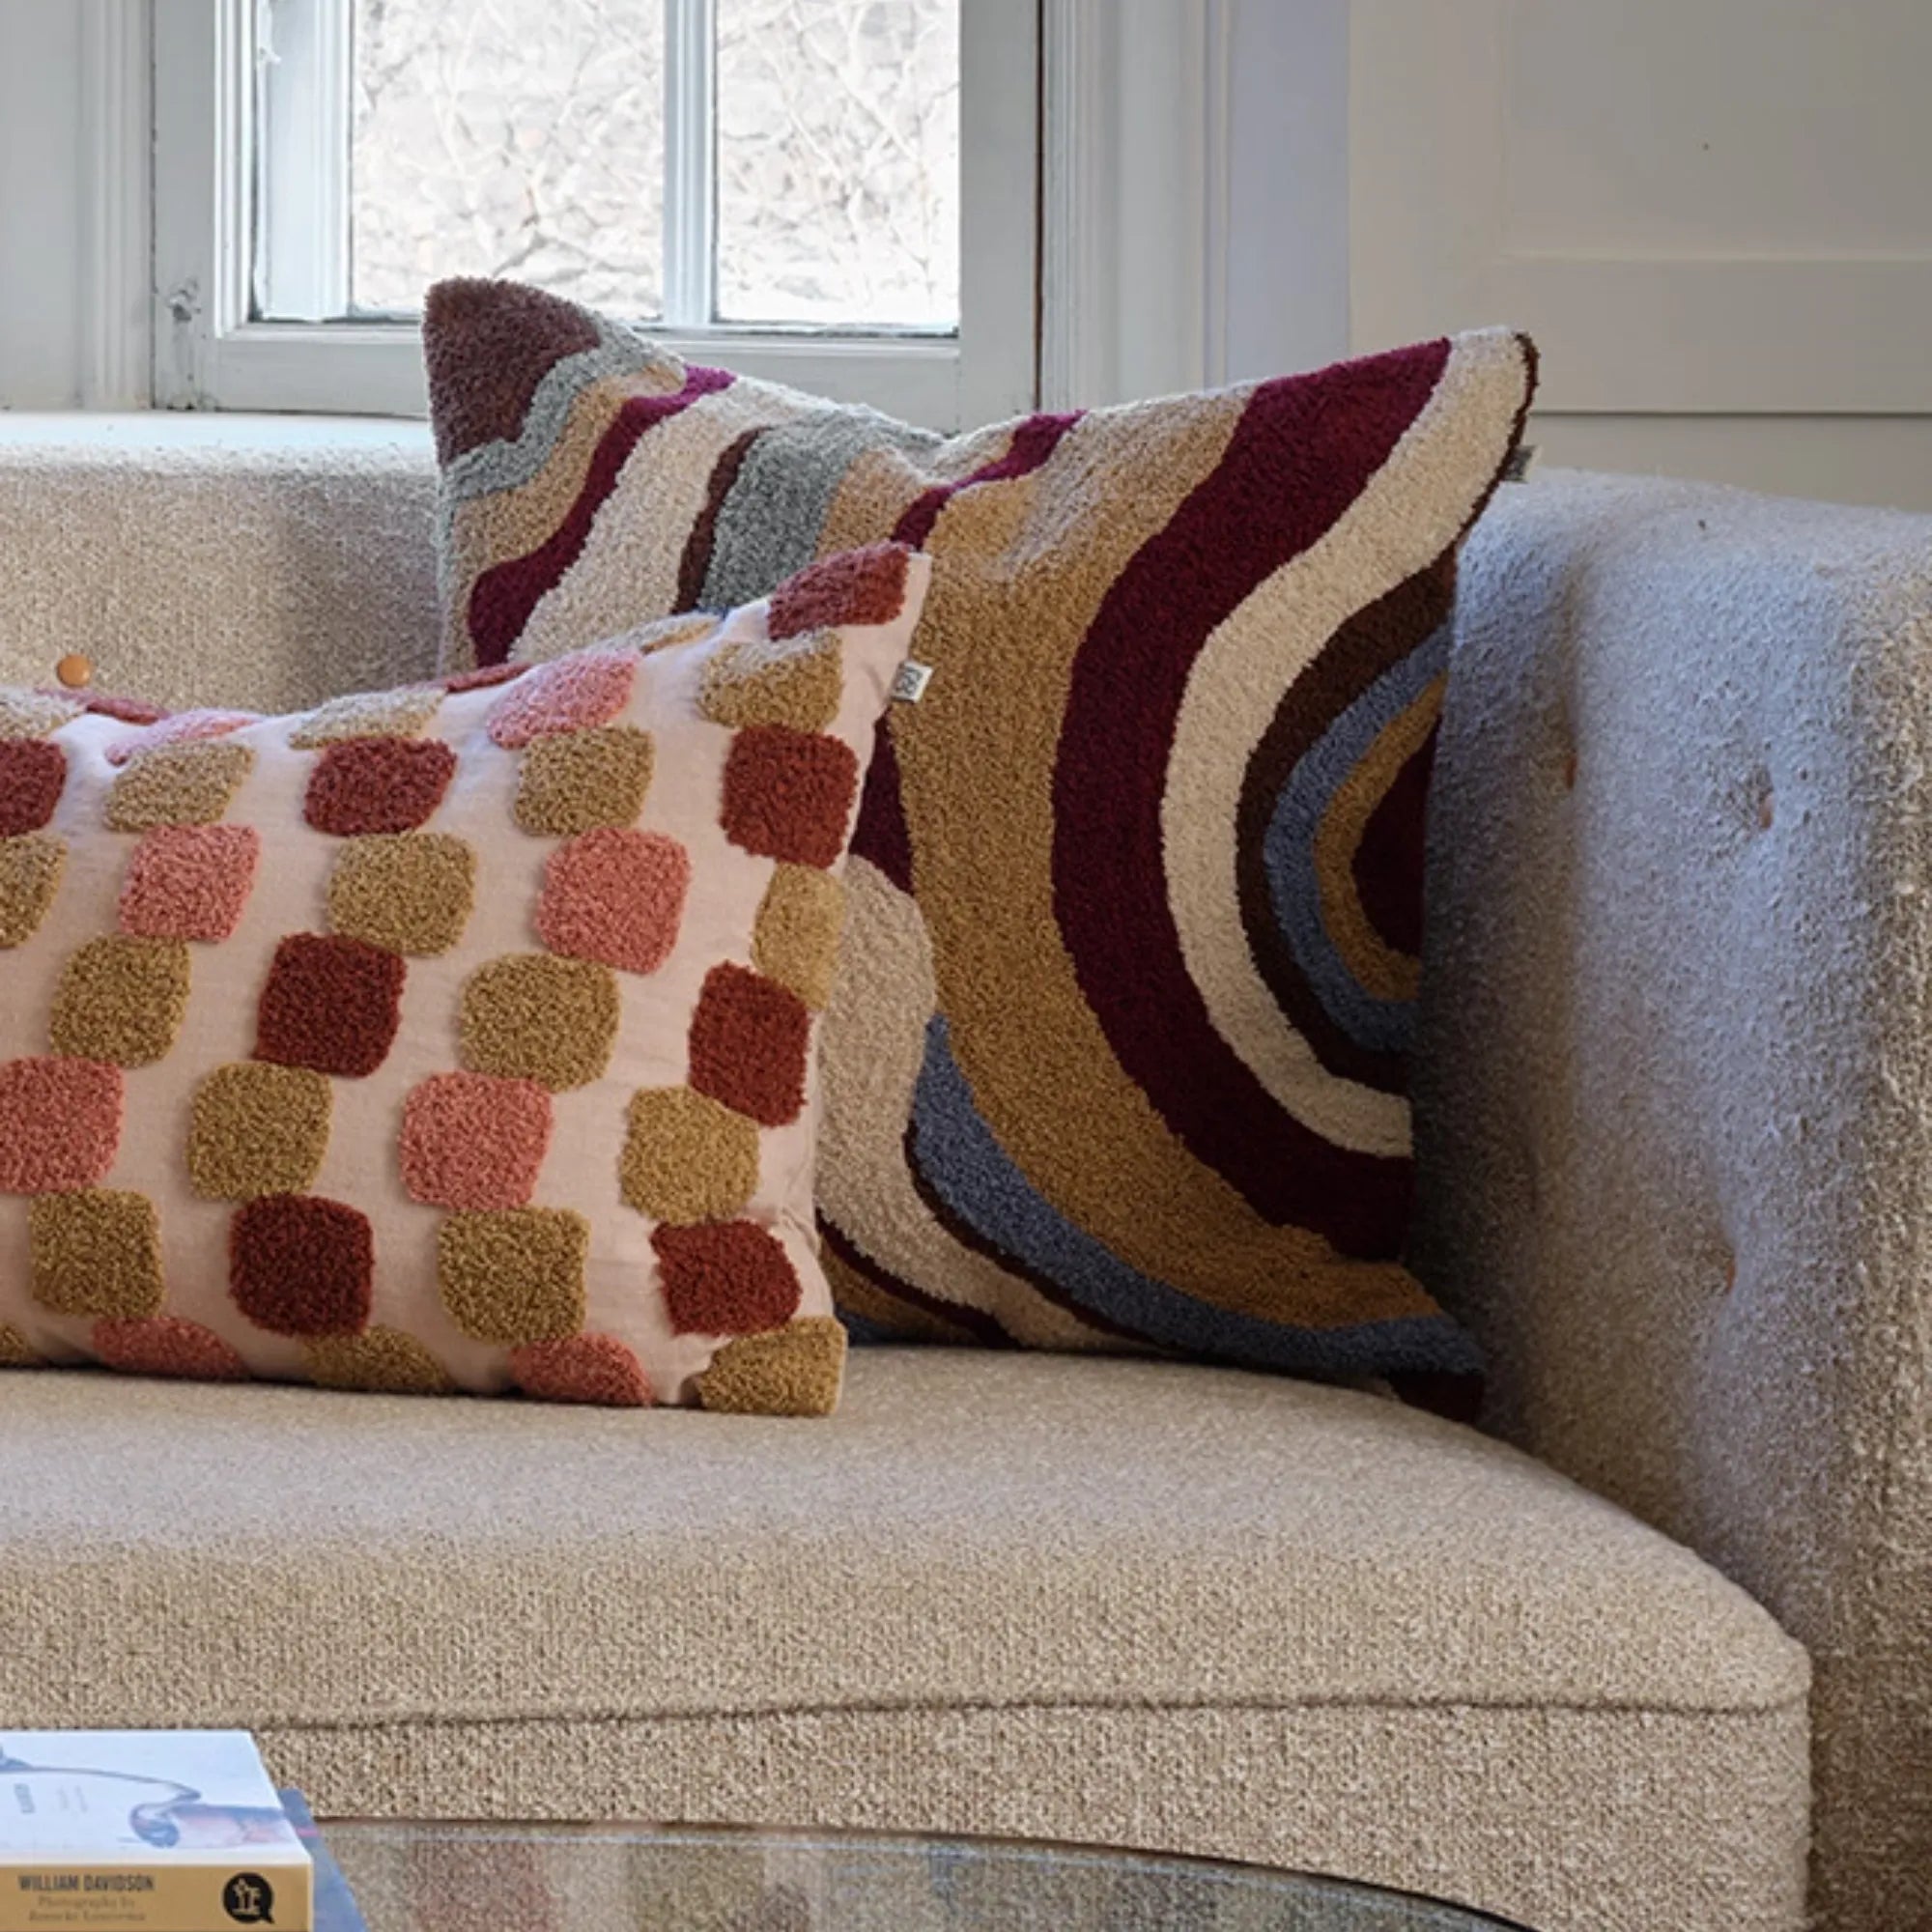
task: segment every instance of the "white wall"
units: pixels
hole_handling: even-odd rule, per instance
[[[0,0],[0,401],[10,408],[62,408],[77,402],[80,391],[80,274],[83,215],[80,188],[80,9],[67,0]]]
[[[1504,320],[1531,328],[1544,351],[1546,403],[1531,432],[1548,462],[1710,477],[1766,490],[1932,509],[1932,116],[1922,104],[1932,59],[1932,4],[1919,0],[1208,0],[1227,80],[1207,135],[1228,173],[1227,248],[1208,266],[1228,377],[1272,373],[1456,327]]]

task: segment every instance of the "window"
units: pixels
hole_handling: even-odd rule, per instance
[[[1030,407],[1035,385],[1037,0],[159,0],[156,19],[156,400],[188,406],[420,413],[424,403],[413,312],[426,283],[447,272],[511,274],[649,326],[680,353],[947,427]]]

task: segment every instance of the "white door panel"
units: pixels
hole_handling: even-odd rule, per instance
[[[1353,346],[1366,350],[1474,324],[1505,320],[1529,329],[1545,349],[1544,405],[1567,412],[1914,413],[1932,410],[1932,3],[1915,0],[1352,0],[1350,42],[1350,303]]]

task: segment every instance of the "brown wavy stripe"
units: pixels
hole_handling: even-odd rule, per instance
[[[822,1242],[821,1261],[837,1305],[859,1317],[922,1339],[997,1347],[1016,1346],[990,1313],[961,1304],[950,1303],[917,1289],[867,1258],[829,1218],[821,1214],[818,1223]]]
[[[445,466],[464,453],[491,441],[516,438],[542,379],[559,360],[596,347],[601,338],[593,318],[582,309],[528,286],[477,278],[453,278],[433,285],[425,299],[423,335],[425,362],[439,461]]]
[[[1255,629],[1254,591],[1333,534],[1436,394],[1450,350],[1440,341],[1363,360],[1341,369],[1257,384],[1219,462],[1122,570],[1073,658],[1054,771],[1054,919],[1080,983],[1115,1056],[1177,1138],[1233,1186],[1269,1223],[1309,1228],[1354,1259],[1387,1259],[1397,1252],[1409,1203],[1408,1162],[1346,1149],[1285,1108],[1217,1029],[1181,943],[1170,895],[1165,823],[1177,725],[1197,660],[1221,627]],[[1227,770],[1238,772],[1247,743],[1232,731],[1217,749]]]
[[[1264,834],[1279,792],[1297,764],[1349,701],[1427,639],[1454,609],[1455,557],[1450,552],[1359,612],[1339,630],[1319,657],[1291,687],[1250,763],[1242,787],[1237,832],[1237,890],[1247,943],[1257,968],[1290,1023],[1307,1039],[1323,1067],[1344,1078],[1392,1093],[1406,1093],[1407,1076],[1403,1059],[1362,1046],[1334,1024],[1311,989],[1277,924],[1264,856]]]

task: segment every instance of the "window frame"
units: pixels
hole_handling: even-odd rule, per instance
[[[153,32],[153,402],[165,408],[417,416],[427,412],[418,327],[406,322],[263,322],[253,319],[250,161],[254,105],[248,55],[266,0],[156,0]],[[1038,389],[1037,263],[1040,33],[1038,0],[963,0],[961,11],[961,315],[957,335],[844,332],[804,327],[652,327],[648,332],[677,355],[949,430],[1032,409]],[[688,36],[708,19],[708,0],[671,0],[667,26]],[[688,247],[669,267],[668,298],[701,270]],[[676,137],[679,115],[673,99],[670,166],[690,166],[691,144]],[[329,138],[329,130],[299,127],[276,132],[296,141]]]

